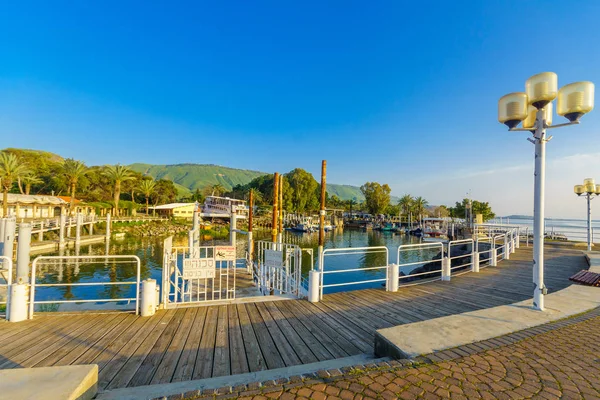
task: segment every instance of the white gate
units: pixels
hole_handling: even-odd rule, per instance
[[[164,243],[163,254],[163,266],[162,303],[168,308],[180,304],[188,304],[235,299],[236,281],[236,254],[234,246],[195,246],[191,252],[189,247],[172,247],[172,238],[167,238]]]
[[[307,296],[307,283],[302,276],[302,251],[299,246],[285,243],[275,243],[268,241],[258,241],[256,244],[256,261],[253,265],[253,272],[254,278],[257,283],[262,294],[266,295],[273,294],[292,294],[299,297],[303,297]]]

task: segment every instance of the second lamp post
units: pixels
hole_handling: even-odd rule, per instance
[[[593,240],[592,236],[591,215],[591,201],[594,196],[600,195],[600,185],[595,185],[595,182],[593,178],[584,179],[583,185],[575,185],[574,190],[575,194],[579,196],[583,196],[587,198],[587,250],[591,251],[592,244]]]

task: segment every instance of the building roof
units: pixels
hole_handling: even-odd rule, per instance
[[[69,204],[64,200],[57,196],[35,195],[28,195],[16,194],[8,193],[8,204],[17,204],[15,203],[24,204],[49,205],[55,205],[59,206]]]
[[[166,210],[178,208],[182,207],[193,206],[196,204],[194,203],[169,203],[171,204],[166,204],[153,207],[149,207],[149,209],[162,210]]]
[[[71,199],[71,196],[55,196],[63,200],[68,203],[70,203]],[[81,200],[75,199],[74,200],[74,204],[77,204],[81,202]]]

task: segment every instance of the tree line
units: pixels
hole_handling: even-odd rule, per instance
[[[3,194],[2,204],[4,215],[7,215],[8,203],[8,193],[33,194],[49,194],[70,196],[70,212],[74,211],[74,203],[76,199],[91,203],[104,203],[111,207],[115,215],[119,215],[120,202],[126,201],[129,207],[136,208],[145,201],[147,213],[150,202],[154,204],[173,202],[177,199],[177,191],[173,182],[165,179],[155,180],[122,165],[88,166],[81,161],[72,159],[60,159],[50,153],[13,149],[6,149],[0,152],[0,183]]]
[[[147,213],[150,203],[157,205],[176,201],[178,197],[174,183],[166,179],[157,180],[134,171],[123,165],[87,166],[83,162],[72,159],[57,159],[50,153],[5,148],[0,154],[0,183],[2,187],[4,216],[7,212],[7,196],[9,192],[28,194],[46,194],[65,195],[71,198],[70,210],[76,198],[89,203],[102,202],[110,204],[117,216],[120,202],[126,201],[131,208],[145,201]],[[359,188],[364,196],[364,202],[357,199],[343,200],[335,195],[326,194],[326,207],[330,209],[340,209],[351,212],[360,211],[375,215],[412,215],[415,220],[428,216],[465,218],[467,205],[472,204],[472,215],[482,214],[485,221],[495,217],[488,202],[464,199],[453,207],[439,206],[432,209],[426,199],[405,194],[395,205],[391,200],[391,189],[389,185],[376,182],[367,182]],[[316,211],[320,208],[320,183],[308,172],[300,167],[282,175],[283,209],[287,212],[306,213]],[[199,189],[179,200],[203,202],[206,196],[215,195],[247,200],[251,190],[256,206],[269,207],[273,199],[273,175],[262,175],[243,185],[236,185],[230,191],[218,184]]]

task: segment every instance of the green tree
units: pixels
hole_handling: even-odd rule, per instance
[[[435,208],[433,212],[433,215],[437,217],[444,218],[445,218],[451,215],[448,208],[444,205],[440,205]]]
[[[83,162],[68,158],[64,161],[62,165],[62,173],[65,177],[67,181],[70,191],[70,207],[69,205],[70,214],[72,214],[74,209],[74,203],[77,185],[79,181],[87,172],[87,167]]]
[[[192,201],[200,203],[204,203],[205,198],[201,191],[197,188],[192,194],[190,198],[191,200]]]
[[[406,194],[400,199],[398,204],[400,207],[402,214],[406,216],[411,212],[413,204],[414,199],[413,198],[410,194]]]
[[[495,218],[495,214],[492,210],[488,202],[483,202],[475,200],[472,200],[472,209],[473,215],[481,214],[484,222],[489,220]],[[456,202],[454,207],[449,208],[450,216],[457,218],[466,218],[466,209],[468,204],[470,200],[465,198],[460,202]]]
[[[27,174],[28,170],[26,165],[15,155],[10,153],[4,152],[0,152],[0,180],[3,190],[3,216],[7,216],[8,212],[8,193],[12,188],[15,181]]]
[[[414,199],[413,204],[413,211],[416,215],[419,220],[424,216],[426,215],[426,208],[428,204],[428,201],[423,198],[419,196]]]
[[[114,212],[116,218],[119,214],[119,204],[121,188],[121,183],[134,179],[133,173],[128,167],[119,164],[112,166],[105,166],[104,174],[113,182],[114,186],[113,196],[114,206]]]
[[[144,195],[145,196],[146,204],[146,215],[150,214],[149,213],[149,200],[150,196],[154,193],[156,187],[156,183],[154,180],[150,179],[145,179],[140,182],[139,188]]]
[[[18,179],[18,183],[21,194],[29,195],[31,191],[32,185],[35,185],[44,183],[44,181],[35,175],[30,171],[22,177]],[[23,191],[23,189],[21,183],[22,184],[26,187]]]
[[[384,213],[390,202],[390,198],[391,188],[386,184],[382,185],[376,182],[367,182],[359,188],[365,197],[366,206],[369,213],[375,215]]]
[[[352,215],[353,207],[355,207],[357,205],[357,201],[356,197],[354,197],[351,199],[346,201],[346,205],[348,208],[350,215]]]
[[[289,182],[291,195],[291,205],[292,211],[301,212],[318,209],[320,204],[318,194],[320,185],[311,174],[304,170],[299,168],[297,168],[284,175],[285,179]]]
[[[154,205],[171,203],[176,201],[177,197],[177,190],[173,182],[165,179],[161,179],[156,181],[156,185],[153,198],[154,200]]]

